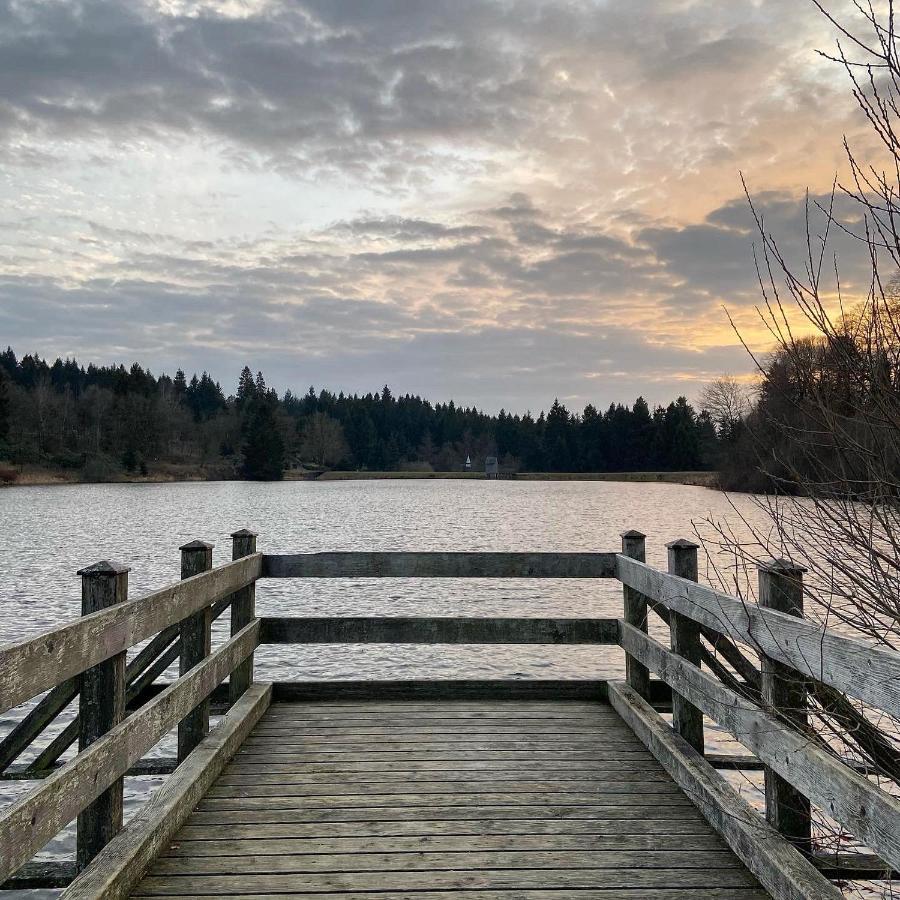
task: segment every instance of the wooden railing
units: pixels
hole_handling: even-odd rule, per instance
[[[684,540],[669,544],[669,573],[654,570],[643,562],[643,536],[633,532],[624,538],[616,569],[627,595],[642,597],[641,611],[620,623],[620,644],[633,664],[623,686],[610,685],[610,700],[630,725],[651,744],[659,725],[650,709],[643,670],[655,673],[672,688],[673,730],[699,755],[704,752],[703,715],[711,718],[753,753],[765,773],[765,820],[797,849],[835,876],[889,879],[900,869],[900,796],[882,789],[859,765],[841,759],[808,723],[808,698],[811,693],[825,706],[836,703],[852,728],[867,730],[877,763],[871,774],[896,776],[900,769],[897,735],[882,734],[846,697],[862,701],[868,708],[900,718],[900,655],[830,631],[803,618],[803,568],[781,559],[760,566],[758,606],[697,584],[697,546]],[[877,853],[876,858],[835,854],[830,864],[813,852],[811,805]],[[675,765],[669,771],[695,799],[707,793],[706,811],[722,833],[742,831],[744,824],[697,779]],[[671,646],[667,647],[646,634],[648,609],[654,609],[670,622]],[[713,675],[703,670],[701,634],[733,668],[718,665]],[[758,671],[737,644],[757,652],[761,665]],[[765,884],[777,896],[792,896],[783,883],[778,891]]]
[[[900,655],[825,630],[802,618],[802,571],[782,561],[761,569],[761,606],[753,605],[697,584],[697,546],[682,540],[669,545],[669,573],[659,572],[644,563],[644,535],[626,532],[620,553],[330,553],[263,555],[256,551],[256,534],[245,530],[233,534],[233,563],[212,569],[211,545],[196,541],[181,547],[182,581],[134,601],[127,598],[128,569],[106,561],[82,570],[83,612],[81,619],[0,649],[0,712],[48,692],[0,743],[0,768],[6,777],[42,779],[0,814],[0,879],[7,887],[69,882],[72,868],[36,869],[25,864],[61,829],[77,817],[77,879],[70,896],[119,896],[110,886],[87,890],[91,861],[107,847],[138,869],[152,849],[128,836],[143,828],[161,846],[268,704],[273,688],[253,683],[253,652],[265,643],[618,644],[626,651],[626,682],[544,685],[546,695],[608,698],[775,897],[829,896],[810,837],[810,806],[814,803],[879,856],[857,870],[869,875],[900,868],[900,801],[829,750],[806,723],[807,694],[829,691],[859,716],[843,695],[900,717]],[[624,589],[624,618],[256,617],[255,584],[259,578],[618,578]],[[130,774],[175,770],[180,792],[155,800],[157,810],[122,829],[123,778]],[[768,823],[748,810],[711,766],[765,768]],[[704,715],[731,732],[755,757],[738,761],[704,753]],[[362,682],[333,685],[275,684],[275,696],[305,698],[334,694],[350,697],[366,692]],[[79,714],[30,764],[14,763],[76,698]],[[178,757],[161,763],[142,759],[161,737],[178,728]],[[230,608],[231,638],[212,651],[211,622]],[[669,624],[671,647],[649,637],[647,619],[652,612]],[[453,682],[450,688],[428,685],[432,694],[459,696],[488,689],[473,682]],[[542,688],[507,682],[493,690],[496,696],[537,696]],[[896,744],[871,726],[886,769],[896,762]],[[210,700],[231,710],[212,735],[209,728]],[[154,679],[178,658],[180,676],[162,687]],[[671,687],[672,727],[657,711]],[[379,684],[379,696],[403,696],[408,687]],[[78,738],[79,752],[62,765],[58,758]],[[126,664],[127,649],[146,641],[146,645]],[[759,654],[761,669],[746,654],[746,647]]]

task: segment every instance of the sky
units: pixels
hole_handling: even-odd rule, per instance
[[[760,295],[753,258],[754,231],[739,173],[790,254],[802,254],[804,191],[824,197],[844,165],[843,135],[864,155],[870,141],[840,69],[814,52],[834,48],[834,31],[808,0],[77,0],[0,0],[0,344],[25,352],[105,363],[137,360],[154,371],[207,370],[231,393],[245,363],[276,388],[374,391],[387,381],[393,390],[495,410],[547,409],[556,396],[570,407],[697,396],[704,382],[722,373],[748,374],[753,364],[728,323],[725,306],[750,346],[764,352],[769,342],[754,310]]]

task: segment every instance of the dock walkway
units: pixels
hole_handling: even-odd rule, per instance
[[[128,567],[105,560],[82,569],[82,617],[0,649],[0,715],[21,706],[15,725],[0,741],[0,778],[33,782],[0,812],[0,889],[63,888],[62,900],[117,900],[128,897],[307,897],[350,900],[565,900],[841,900],[837,881],[895,879],[900,868],[900,754],[893,724],[900,721],[900,653],[839,634],[803,617],[803,570],[782,559],[760,564],[758,605],[697,583],[697,545],[681,540],[668,544],[668,572],[646,566],[643,534],[626,531],[620,552],[528,553],[388,552],[258,553],[253,531],[235,532],[230,564],[213,567],[211,544],[195,540],[181,547],[181,581],[134,600],[128,597]],[[615,579],[623,585],[622,616],[614,618],[375,617],[257,616],[257,582],[271,578]],[[254,654],[270,644],[341,644],[442,644],[591,645],[624,655],[625,680],[503,680],[263,682],[254,677]],[[145,774],[169,774],[147,802],[124,822],[124,779]],[[764,816],[719,773],[719,769],[763,771]],[[74,860],[44,863],[35,856],[72,821],[77,823]],[[705,746],[707,719],[737,738],[747,755],[717,756]],[[823,846],[813,822],[828,817],[864,851]],[[169,734],[177,734],[177,755],[166,759],[147,755]],[[212,645],[212,622],[227,612],[230,637]],[[668,626],[667,644],[647,633],[651,614]],[[180,676],[169,682],[158,680],[177,661]]]
[[[457,891],[467,898],[565,898],[645,898],[651,900],[762,900],[768,895],[619,716],[607,704],[563,701],[397,702],[382,703],[276,703],[267,712],[132,895],[136,897],[260,897],[277,895],[358,898],[438,898]]]

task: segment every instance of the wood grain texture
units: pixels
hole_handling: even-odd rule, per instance
[[[890,795],[774,716],[736,694],[705,673],[686,663],[659,643],[627,625],[622,626],[622,643],[632,652],[711,718],[718,722],[766,764],[896,868],[900,859],[900,799]]]
[[[231,634],[235,635],[255,618],[255,596],[256,586],[253,582],[235,593],[231,599]],[[253,681],[254,660],[252,655],[239,665],[231,675],[229,682],[229,699],[232,704],[238,700]],[[255,554],[257,550],[257,534],[247,529],[242,529],[232,533],[232,559],[236,560]]]
[[[711,889],[735,900],[765,897],[754,879],[615,712],[599,703],[531,701],[379,701],[273,704],[132,896],[357,895],[396,897],[427,890],[430,897],[503,891],[504,899],[549,891],[563,898],[601,889],[606,900],[626,890],[633,900],[676,889],[680,900],[695,900]],[[572,737],[583,738],[584,751],[566,749]],[[637,760],[639,765],[623,767],[623,760]]]
[[[624,621],[637,628],[646,632],[648,628],[648,603],[646,595],[627,584],[623,584],[623,617]],[[635,658],[626,652],[625,659],[627,682],[645,698],[649,700],[649,670]],[[622,555],[643,562],[645,558],[645,535],[633,530],[621,534]]]
[[[126,897],[145,872],[148,865],[164,850],[196,804],[267,708],[271,699],[271,685],[256,685],[247,689],[223,719],[179,767],[175,774],[153,794],[150,800],[93,862],[68,888],[62,895],[67,900],[116,900]]]
[[[615,578],[616,555],[612,553],[515,553],[493,552],[321,552],[317,553],[277,555],[266,554],[263,558],[262,577],[281,578],[309,577],[314,578],[368,578],[385,577],[408,578]]]
[[[699,623],[677,611],[669,611],[670,641],[672,651],[699,668],[701,664],[702,648]],[[698,752],[702,754],[705,748],[705,742],[702,712],[677,693],[673,691],[672,702],[673,728]],[[698,581],[698,544],[685,540],[678,540],[667,544],[668,573],[694,582]]]
[[[758,889],[748,888],[649,888],[643,887],[638,895],[633,889],[578,890],[578,900],[635,900],[639,896],[641,900],[765,900],[768,895]],[[534,889],[518,890],[511,896],[508,890],[467,890],[465,892],[465,900],[538,900],[572,900],[572,894],[568,889],[558,890]],[[316,892],[316,900],[376,900],[384,894],[343,890],[339,893],[327,892]],[[390,893],[390,900],[436,900],[441,896],[434,891],[397,891]],[[226,895],[236,900],[272,900],[272,893],[234,893]],[[276,894],[282,900],[293,900],[309,895],[294,892],[289,889]],[[178,896],[174,895],[154,894],[156,898]],[[143,894],[134,896],[147,897]]]
[[[256,554],[108,609],[84,616],[65,625],[0,648],[0,713],[7,710],[152,636],[194,612],[245,586],[260,575],[262,556]]]
[[[576,679],[506,680],[498,679],[476,680],[468,679],[404,680],[383,680],[320,682],[276,682],[273,686],[273,702],[333,701],[338,702],[369,701],[454,700],[467,699],[473,701],[500,700],[504,701],[561,700],[605,700],[605,681]]]
[[[617,682],[610,685],[611,703],[684,791],[697,805],[706,818],[776,900],[837,900],[843,895],[821,875],[807,860],[769,825],[703,758],[684,738],[674,732],[646,701],[625,683]]]
[[[767,610],[702,585],[658,571],[642,563],[620,555],[617,559],[617,575],[622,582],[670,608],[692,618],[708,628],[724,633],[797,670],[896,717],[900,717],[900,653],[873,646],[863,641],[839,635],[813,623],[775,610]]]
[[[183,676],[207,657],[211,649],[212,606],[207,605],[180,622],[180,641],[179,674]],[[209,715],[210,707],[208,698],[203,698],[178,725],[177,752],[179,761],[183,761],[203,739],[209,731]],[[213,545],[202,541],[194,541],[181,547],[181,578],[185,580],[211,570]]]
[[[618,619],[571,619],[460,617],[267,617],[262,618],[261,644],[376,643],[445,644],[616,644],[618,640]]]
[[[148,703],[22,797],[5,808],[0,818],[0,879],[8,877],[83,809],[118,779],[195,706],[199,698],[206,696],[257,646],[258,622],[254,622],[185,675],[164,690]]]
[[[121,723],[125,716],[126,654],[124,650],[83,672],[81,679],[78,721],[79,752],[83,752]],[[82,870],[120,830],[123,822],[124,783],[121,777],[115,780],[78,813],[76,843],[76,867]],[[128,567],[106,562],[82,569],[82,616],[112,608],[127,601],[128,589]]]
[[[812,825],[810,800],[769,766],[764,769],[764,786],[767,820],[781,834],[806,854],[812,853]],[[804,730],[808,728],[808,695],[807,680],[792,668],[767,655],[761,654],[761,691],[763,703],[783,721],[792,727]],[[779,561],[759,570],[759,604],[761,609],[776,610],[785,614],[802,618],[804,605],[802,576],[804,570]]]
[[[251,893],[305,893],[369,891],[395,896],[397,892],[427,888],[434,891],[552,889],[567,891],[601,888],[643,890],[672,887],[674,881],[684,890],[714,885],[723,888],[758,888],[757,880],[741,868],[715,869],[704,868],[671,870],[650,868],[608,869],[484,870],[469,870],[464,860],[457,860],[458,869],[425,872],[413,871],[367,872],[334,872],[299,874],[260,873],[196,876],[150,876],[139,885],[133,896],[223,896]]]

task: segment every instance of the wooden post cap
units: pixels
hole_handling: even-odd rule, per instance
[[[667,549],[674,550],[698,550],[700,545],[687,539],[682,538],[670,542],[666,544]]]
[[[808,569],[788,559],[780,558],[773,558],[775,559],[757,561],[757,569],[761,572],[767,572],[780,575],[801,575],[807,573]]]
[[[258,537],[258,533],[250,529],[243,528],[233,532],[229,535],[233,538],[242,538]]]
[[[77,576],[88,577],[114,576],[124,574],[130,572],[130,567],[122,563],[109,560],[102,560],[77,571]]]
[[[184,551],[188,551],[209,550],[213,549],[215,545],[212,543],[200,540],[193,540],[179,547],[179,550]]]
[[[645,539],[646,535],[635,529],[631,529],[620,534],[620,537],[624,539],[631,539],[635,540],[640,539]]]

